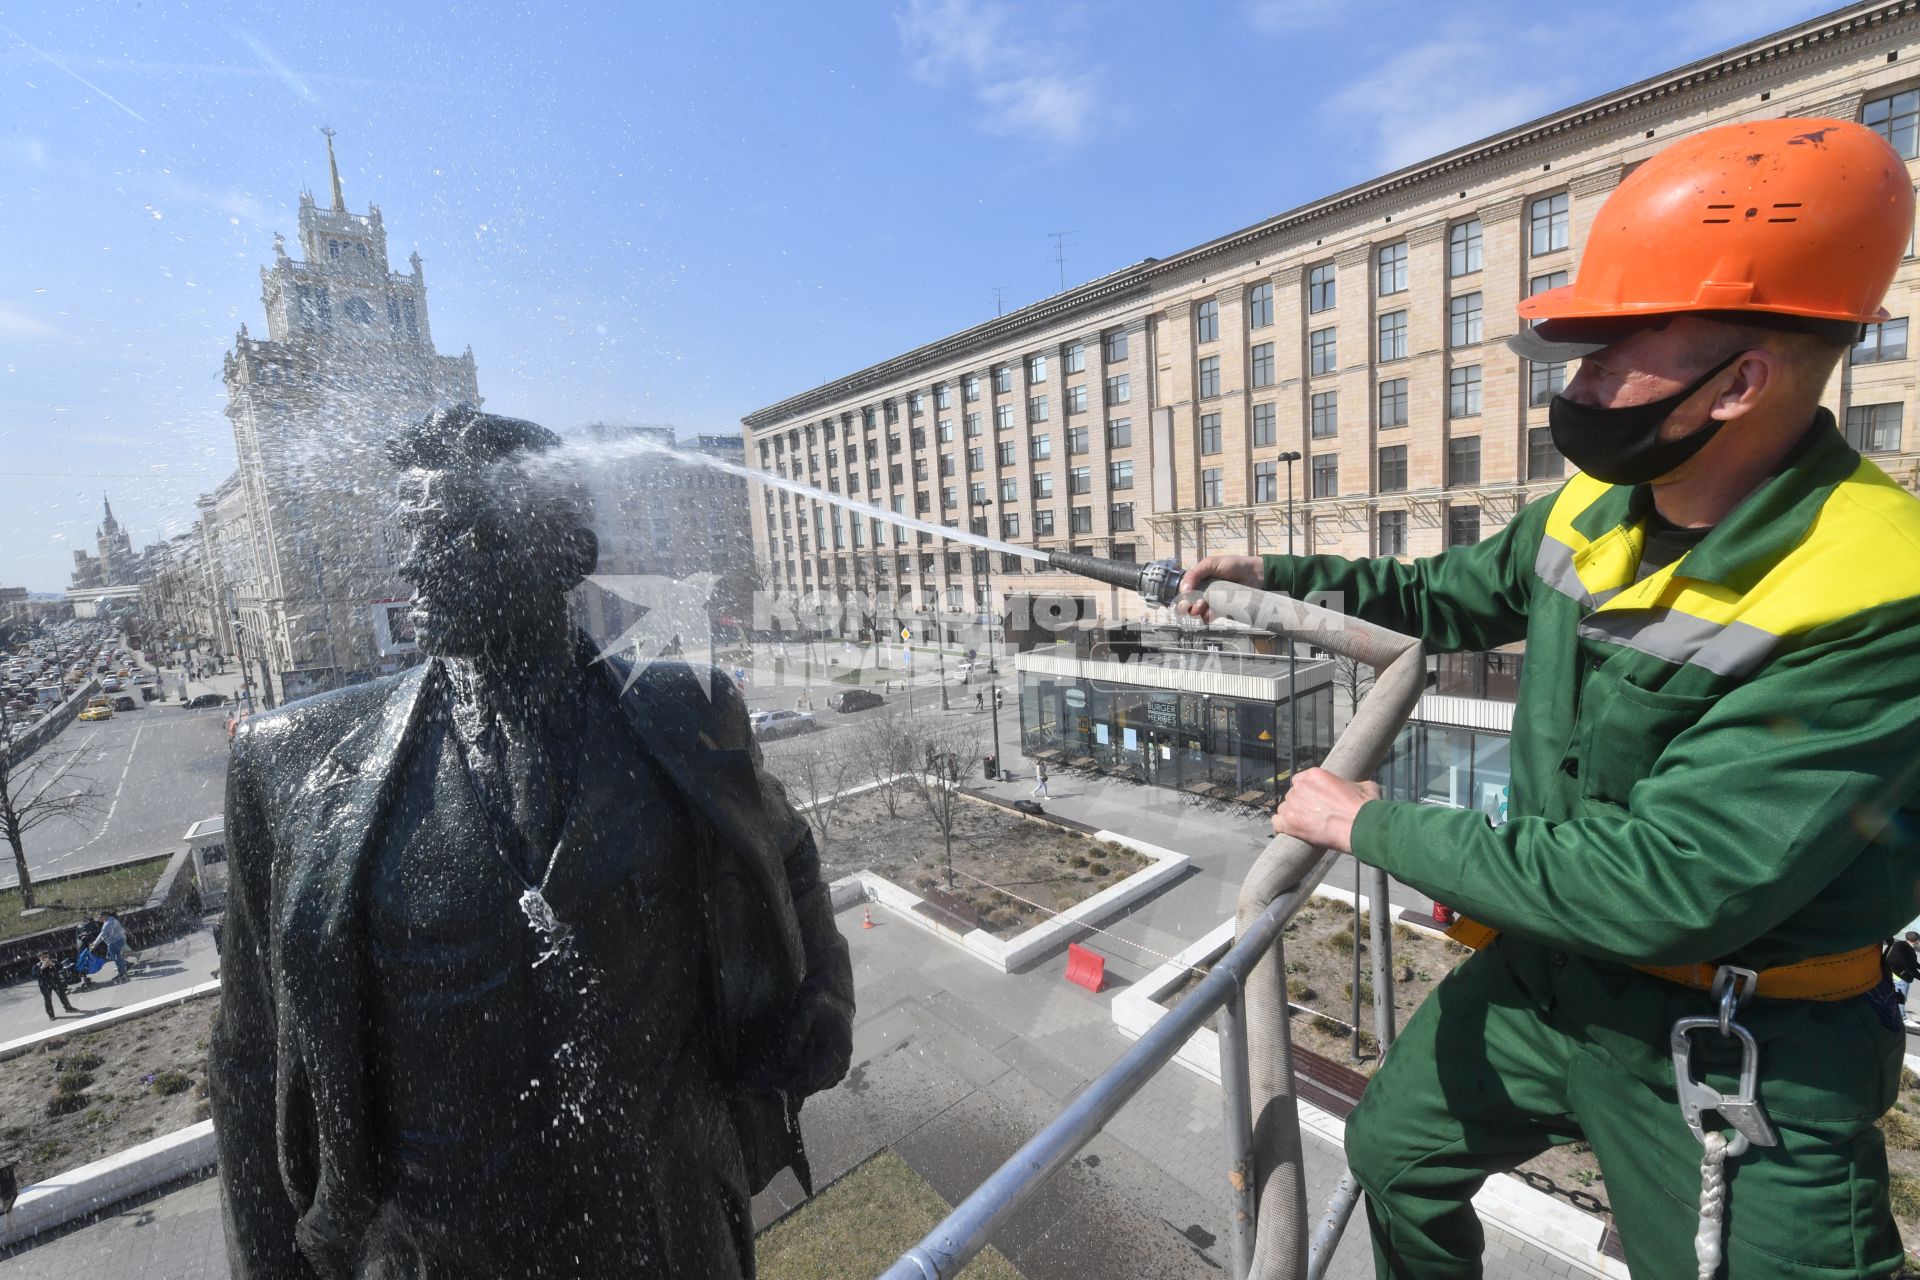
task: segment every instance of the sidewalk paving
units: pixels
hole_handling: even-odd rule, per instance
[[[63,1023],[71,1023],[204,983],[210,979],[218,965],[211,929],[198,923],[185,934],[136,952],[143,963],[132,970],[126,983],[113,983],[110,963],[104,971],[107,983],[97,980],[93,991],[70,990],[69,998],[78,1012],[69,1015],[55,1002],[56,1018],[48,1021],[36,981],[29,978],[0,987],[0,1045]]]

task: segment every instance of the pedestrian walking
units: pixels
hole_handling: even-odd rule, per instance
[[[983,691],[976,690],[974,695],[976,703],[976,711],[985,711],[984,695]]]
[[[36,958],[31,970],[38,984],[49,1020],[58,1020],[53,1006],[56,996],[65,1012],[78,1012],[68,999],[65,980],[58,962],[50,952],[42,951]]]
[[[95,946],[104,945],[106,953],[104,958],[109,960],[116,966],[116,981],[125,981],[128,976],[128,967],[125,956],[127,941],[127,935],[115,912],[104,912]]]
[[[1036,781],[1032,793],[1033,798],[1050,798],[1048,787],[1049,776],[1045,762],[1037,762],[1036,771]]]

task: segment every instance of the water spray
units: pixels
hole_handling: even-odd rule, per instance
[[[686,453],[643,437],[613,442],[571,443],[557,454],[590,453],[592,461],[602,464],[609,453],[636,452],[656,453],[682,461],[691,462],[837,506],[868,518],[985,550],[1037,561],[1053,569],[1138,592],[1150,606],[1165,607],[1175,603],[1184,571],[1175,560],[1157,560],[1145,564],[1107,559],[1064,550],[1051,551],[1009,543],[983,535],[934,523],[818,488],[776,473],[756,470],[704,454]]]

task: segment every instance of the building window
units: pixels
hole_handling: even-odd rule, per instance
[[[1109,464],[1109,487],[1113,490],[1130,490],[1133,486],[1133,464],[1131,460],[1114,461]]]
[[[894,463],[889,465],[889,483],[894,486],[898,486],[904,482],[904,473],[903,464]]]
[[[1088,405],[1087,388],[1083,385],[1076,385],[1066,389],[1065,394],[1066,410],[1068,414],[1086,413]]]
[[[1044,354],[1029,356],[1028,363],[1029,384],[1040,384],[1046,382],[1047,378],[1048,359]]]
[[[969,472],[978,472],[984,470],[984,451],[980,446],[967,449],[966,459]]]
[[[1050,499],[1053,495],[1053,487],[1052,474],[1048,472],[1036,472],[1032,478],[1032,494],[1035,499]]]
[[[979,401],[981,394],[981,380],[979,374],[970,374],[965,377],[963,384],[963,395],[966,402]]]
[[[1338,495],[1338,454],[1322,454],[1311,457],[1311,496],[1315,498],[1333,497]]]
[[[923,515],[929,513],[931,509],[930,495],[924,490],[917,490],[915,496],[915,509],[917,514]]]
[[[1110,503],[1110,530],[1114,532],[1130,531],[1134,529],[1134,505],[1131,501]]]
[[[1456,506],[1450,508],[1448,514],[1448,536],[1447,543],[1448,547],[1472,546],[1480,541],[1480,508],[1476,506]]]
[[[1024,571],[1024,561],[1022,557],[1012,554],[1004,554],[1002,558],[1002,574],[1017,574]],[[1017,520],[1014,534],[1008,536],[1017,536]]]
[[[1016,443],[1011,440],[999,442],[997,446],[998,464],[1003,468],[1013,467],[1016,463]]]
[[[943,383],[937,385],[935,389],[935,403],[937,409],[947,409],[951,407],[951,393],[948,384]]]
[[[1529,362],[1530,404],[1534,406],[1546,405],[1564,389],[1566,366],[1564,362]]]
[[[1031,457],[1036,460],[1044,460],[1051,457],[1050,433],[1042,433],[1032,437],[1031,446]]]
[[[983,414],[979,411],[973,411],[966,414],[965,419],[965,430],[967,438],[978,438],[982,433]]]
[[[913,460],[913,473],[916,481],[925,481],[928,476],[928,464],[924,456]]]
[[[940,459],[940,475],[945,476],[951,476],[955,474],[955,457],[951,454],[941,454]]]
[[[1104,360],[1109,364],[1127,360],[1129,347],[1127,330],[1112,331],[1104,337]]]
[[[1480,463],[1480,441],[1478,437],[1457,437],[1448,441],[1448,484],[1454,486],[1479,484],[1481,472]]]
[[[1862,123],[1884,137],[1905,160],[1920,158],[1920,110],[1920,90],[1907,90],[1887,97],[1866,101],[1862,111]]]
[[[1220,468],[1208,468],[1202,470],[1200,504],[1201,508],[1215,508],[1224,504],[1223,473]]]
[[[1110,405],[1124,403],[1130,401],[1130,376],[1125,374],[1111,376],[1106,379],[1106,389],[1105,402]]]
[[[1475,416],[1481,412],[1481,366],[1472,365],[1452,369],[1449,373],[1449,416],[1455,418]]]
[[[1382,296],[1403,292],[1409,288],[1409,249],[1405,241],[1382,247],[1377,254],[1377,291]]]
[[[1001,538],[1006,539],[1017,538],[1020,534],[1020,517],[1018,513],[1006,513],[1001,516]]]
[[[1456,277],[1480,271],[1482,267],[1482,223],[1476,218],[1454,225],[1449,232],[1449,277]]]
[[[909,402],[911,415],[920,415],[924,410],[924,392],[916,391],[910,394]]]
[[[1325,263],[1311,269],[1308,276],[1309,294],[1309,313],[1319,313],[1330,309],[1337,305],[1336,270],[1334,263]]]
[[[1408,354],[1408,313],[1405,309],[1382,314],[1378,320],[1378,360],[1382,362],[1407,358]]]
[[[996,430],[1007,430],[1012,428],[1014,424],[1013,411],[1013,406],[1009,404],[997,405],[995,411]]]
[[[1255,404],[1252,411],[1252,445],[1257,448],[1274,446],[1277,442],[1277,422],[1276,407],[1273,403]]]
[[[1220,358],[1216,356],[1203,358],[1199,363],[1199,397],[1204,398],[1212,398],[1220,395]]]
[[[1338,427],[1337,392],[1313,393],[1310,402],[1310,429],[1312,438],[1323,439],[1337,435]]]
[[[1200,416],[1200,450],[1203,455],[1219,454],[1223,449],[1221,416],[1218,412]]]
[[[1263,461],[1255,463],[1253,475],[1253,501],[1257,503],[1269,503],[1277,500],[1277,477],[1278,463],[1274,461]]]
[[[1029,422],[1043,422],[1048,420],[1049,412],[1048,397],[1044,395],[1029,397]]]
[[[923,449],[926,444],[926,439],[924,428],[915,427],[910,432],[910,439],[911,447],[915,450]]]
[[[898,421],[899,414],[898,403],[893,400],[887,400],[884,405],[884,420],[889,426]]]
[[[1569,271],[1561,270],[1532,277],[1529,286],[1529,297],[1565,286],[1569,283]]]
[[[1009,366],[999,366],[993,370],[994,390],[996,394],[1006,394],[1012,391],[1012,374]]]
[[[1069,375],[1083,372],[1085,367],[1085,356],[1083,344],[1076,343],[1066,346],[1063,353],[1063,373]]]
[[[1407,512],[1382,512],[1377,515],[1377,555],[1405,555],[1407,551]]]
[[[941,504],[943,509],[952,509],[957,508],[958,504],[957,488],[950,486],[944,486],[941,491]]]
[[[1562,191],[1554,195],[1537,199],[1531,203],[1529,214],[1530,240],[1531,254],[1538,255],[1565,249],[1569,246],[1569,195]]]
[[[1053,536],[1054,531],[1054,512],[1049,509],[1035,511],[1034,515],[1035,537],[1041,537]]]
[[[1408,447],[1404,445],[1382,447],[1378,450],[1379,492],[1401,492],[1408,488]]]
[[[1069,427],[1067,434],[1069,453],[1073,455],[1078,455],[1088,453],[1090,448],[1089,429],[1084,425]]]
[[[1083,495],[1091,493],[1091,471],[1089,467],[1082,466],[1070,468],[1069,474],[1070,486],[1070,493],[1076,495]]]
[[[1272,386],[1275,380],[1275,347],[1273,343],[1256,344],[1251,350],[1252,362],[1252,387],[1257,388]]]
[[[1217,341],[1219,334],[1218,300],[1208,299],[1197,304],[1195,310],[1195,339],[1197,343],[1205,343]]]
[[[1847,410],[1845,432],[1846,441],[1861,453],[1899,452],[1901,446],[1903,406],[1898,403],[1853,406]]]
[[[976,507],[986,504],[988,500],[988,488],[984,482],[974,482],[969,485],[969,497],[970,505]]]
[[[1312,331],[1309,336],[1309,371],[1312,376],[1334,372],[1337,366],[1336,328],[1329,327]]]
[[[1252,288],[1248,294],[1249,327],[1255,330],[1271,326],[1273,322],[1273,287],[1271,283],[1263,283]]]
[[[937,425],[937,439],[943,443],[951,443],[954,438],[954,424],[952,418],[940,418]]]
[[[1131,446],[1131,418],[1119,418],[1109,421],[1106,432],[1107,444],[1110,449]]]
[[[1455,348],[1477,344],[1483,339],[1482,309],[1483,295],[1478,291],[1449,298],[1449,346]]]
[[[1010,504],[1018,501],[1018,479],[1008,478],[1002,480],[999,487],[1000,499],[1003,504]]]
[[[1528,428],[1528,461],[1527,474],[1529,480],[1556,479],[1565,476],[1564,459],[1553,442],[1550,427]]]
[[[1850,363],[1857,364],[1875,363],[1903,359],[1907,356],[1907,318],[1898,318],[1866,325],[1863,339],[1852,348],[1849,357]]]
[[[1092,511],[1091,506],[1072,506],[1069,513],[1070,517],[1070,534],[1090,534],[1093,528]]]

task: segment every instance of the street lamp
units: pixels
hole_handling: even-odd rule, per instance
[[[980,551],[985,572],[985,598],[989,613],[987,646],[989,666],[988,695],[991,705],[994,772],[996,780],[1002,775],[998,729],[999,690],[997,684],[997,665],[998,647],[995,636],[998,614],[991,587],[991,551]],[[973,501],[974,509],[985,511],[995,505],[991,499],[980,498]],[[991,517],[981,516],[983,521]]]
[[[1296,675],[1296,649],[1293,637],[1287,636],[1288,653],[1288,699],[1289,703],[1288,774],[1289,786],[1297,770],[1297,739],[1298,727]],[[1278,460],[1286,465],[1287,481],[1287,553],[1290,558],[1295,554],[1294,527],[1294,464],[1303,458],[1299,451],[1289,450],[1278,454]]]

